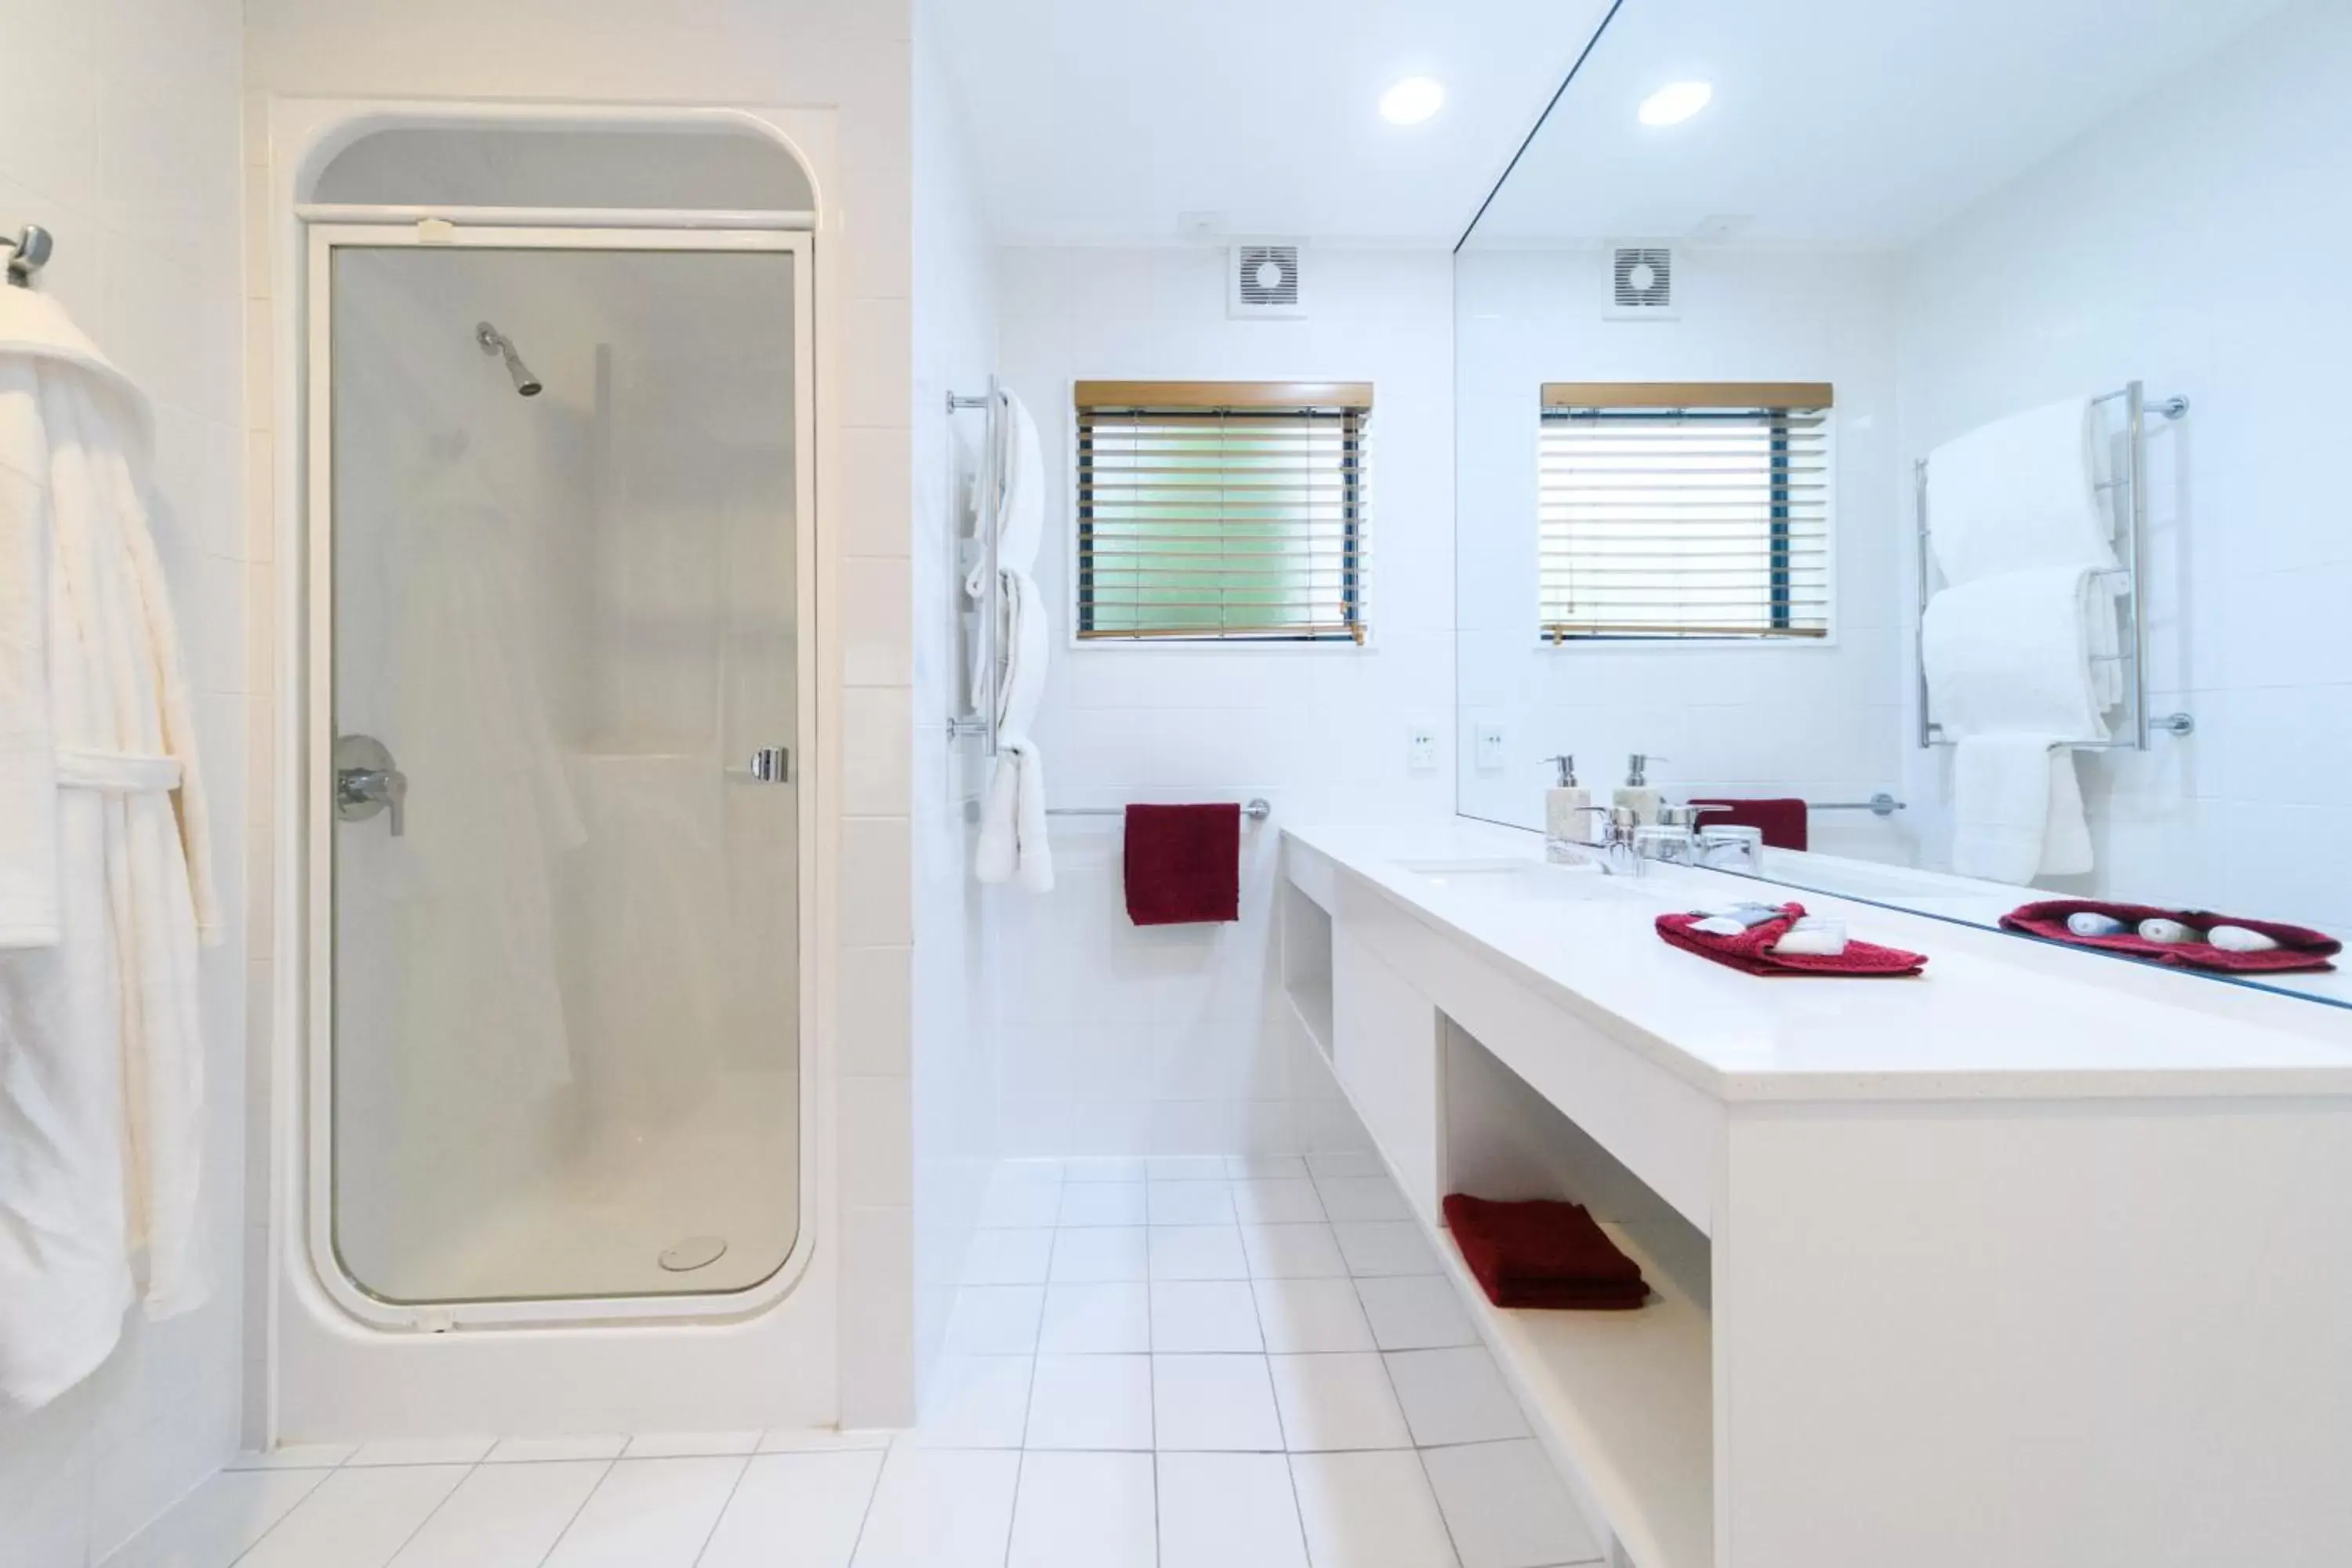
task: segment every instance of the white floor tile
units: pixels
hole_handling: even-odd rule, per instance
[[[291,1510],[237,1563],[241,1568],[383,1568],[469,1472],[464,1466],[338,1469]]]
[[[625,1458],[613,1464],[546,1559],[547,1568],[689,1568],[707,1541],[749,1461],[741,1458],[700,1457],[635,1459]]]
[[[1148,1218],[1147,1189],[1143,1182],[1068,1184],[1062,1191],[1057,1223],[1064,1226],[1142,1226]]]
[[[1269,1156],[1231,1156],[1227,1158],[1228,1173],[1234,1178],[1263,1179],[1305,1179],[1310,1174],[1305,1159],[1297,1155],[1273,1155]]]
[[[1357,1283],[1342,1277],[1305,1279],[1262,1279],[1253,1281],[1253,1291],[1266,1351],[1277,1353],[1360,1352],[1375,1349],[1373,1333],[1359,1303]]]
[[[1108,1183],[1141,1183],[1147,1178],[1147,1162],[1140,1158],[1092,1157],[1069,1159],[1063,1162],[1065,1184]]]
[[[1253,1278],[1343,1278],[1349,1272],[1332,1226],[1325,1224],[1278,1224],[1242,1226],[1243,1242]]]
[[[1163,1450],[1276,1450],[1282,1447],[1282,1435],[1265,1357],[1247,1355],[1154,1355],[1152,1359],[1155,1429],[1158,1447]]]
[[[345,1462],[350,1466],[362,1468],[413,1465],[471,1465],[479,1462],[492,1448],[495,1439],[488,1437],[378,1440],[362,1445]]]
[[[1001,1568],[1006,1556],[1021,1456],[1015,1453],[951,1452],[900,1447],[889,1453],[853,1561],[856,1568]]]
[[[630,1459],[679,1458],[748,1456],[757,1450],[763,1433],[757,1429],[722,1431],[648,1433],[633,1436],[623,1456]]]
[[[328,1479],[328,1469],[269,1468],[224,1472],[209,1479],[108,1559],[107,1568],[227,1568]]]
[[[1314,1183],[1301,1179],[1244,1179],[1232,1184],[1236,1215],[1244,1223],[1265,1224],[1313,1223],[1325,1220],[1327,1215]]]
[[[394,1568],[507,1568],[541,1563],[609,1468],[610,1460],[591,1460],[486,1466],[474,1469],[393,1559]]]
[[[1023,1457],[1007,1568],[1154,1568],[1157,1560],[1153,1456],[1149,1453],[1029,1453]]]
[[[1408,1350],[1465,1346],[1478,1343],[1476,1331],[1453,1283],[1442,1275],[1360,1279],[1355,1284],[1376,1341],[1381,1350]]]
[[[1250,1287],[1244,1280],[1155,1281],[1150,1287],[1152,1349],[1162,1353],[1256,1352],[1265,1350]]]
[[[989,1228],[1014,1228],[1053,1226],[1059,1205],[1062,1183],[1057,1171],[1026,1170],[1019,1166],[1001,1166],[984,1194],[978,1224]]]
[[[894,1433],[881,1429],[793,1428],[771,1428],[762,1435],[759,1449],[761,1453],[811,1453],[877,1450],[891,1447]]]
[[[944,1353],[957,1355],[1029,1354],[1035,1349],[1044,1294],[1043,1285],[965,1287],[957,1291],[945,1333]]]
[[[1528,1436],[1524,1416],[1489,1352],[1482,1346],[1392,1352],[1386,1356],[1391,1375],[1416,1443],[1424,1446],[1475,1443]]]
[[[1150,1358],[1145,1355],[1039,1356],[1034,1371],[1024,1447],[1030,1449],[1112,1450],[1150,1450],[1153,1445]]]
[[[1148,1278],[1148,1259],[1145,1227],[1139,1226],[1101,1228],[1064,1228],[1057,1232],[1049,1278],[1053,1283],[1119,1282],[1142,1281]]]
[[[1295,1452],[1312,1451],[1409,1448],[1413,1443],[1380,1356],[1373,1352],[1273,1356],[1268,1362],[1287,1448]]]
[[[1016,1448],[1022,1444],[1033,1369],[1032,1358],[1025,1356],[940,1356],[935,1363],[924,1392],[919,1420],[908,1439],[919,1446],[947,1448]]]
[[[1319,1181],[1327,1177],[1342,1178],[1386,1175],[1386,1170],[1379,1156],[1367,1150],[1338,1152],[1314,1153],[1307,1156],[1307,1163],[1313,1176]]]
[[[1235,1220],[1230,1183],[1221,1177],[1212,1180],[1153,1182],[1148,1186],[1148,1220],[1153,1226],[1205,1226],[1232,1224]]]
[[[630,1439],[622,1434],[507,1437],[496,1443],[483,1462],[494,1464],[617,1458],[622,1454]]]
[[[1153,1281],[1169,1280],[1245,1279],[1249,1274],[1238,1228],[1231,1224],[1199,1226],[1155,1226],[1150,1228],[1150,1274]]]
[[[234,1457],[225,1468],[234,1471],[281,1468],[297,1469],[331,1468],[345,1463],[360,1446],[352,1443],[289,1444],[268,1451],[244,1451]]]
[[[1224,1180],[1228,1174],[1223,1156],[1153,1156],[1147,1161],[1148,1179],[1154,1182],[1171,1181]]]
[[[750,1462],[698,1563],[696,1568],[848,1568],[886,1456],[881,1450],[765,1454]]]
[[[1407,1220],[1412,1216],[1402,1193],[1386,1175],[1357,1177],[1321,1177],[1316,1183],[1328,1217],[1335,1222]]]
[[[1407,1451],[1294,1454],[1289,1459],[1312,1568],[1452,1568],[1457,1561],[1418,1455]]]
[[[962,1285],[1016,1285],[1045,1283],[1055,1232],[1049,1226],[1017,1229],[984,1229],[974,1231],[962,1272]]]
[[[1604,1553],[1550,1460],[1535,1440],[1521,1440],[1425,1450],[1422,1458],[1465,1568],[1538,1568],[1598,1561]]]
[[[1410,1220],[1338,1223],[1332,1228],[1350,1274],[1366,1277],[1438,1274],[1439,1265],[1418,1224]]]
[[[1151,1349],[1149,1286],[1139,1282],[1048,1285],[1045,1297],[1039,1342],[1041,1354],[1140,1353]]]
[[[1158,1456],[1160,1568],[1308,1568],[1304,1540],[1287,1463],[1281,1455],[1236,1453],[1162,1453]]]

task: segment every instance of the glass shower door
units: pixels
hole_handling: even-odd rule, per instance
[[[330,1239],[335,1268],[369,1298],[395,1306],[699,1295],[746,1290],[777,1275],[799,1237],[801,1190],[800,756],[804,712],[796,626],[805,529],[806,258],[798,237],[723,237],[727,249],[646,248],[646,237],[445,245],[360,242],[318,236],[326,289],[330,458],[326,534],[331,753],[317,770],[331,877]]]

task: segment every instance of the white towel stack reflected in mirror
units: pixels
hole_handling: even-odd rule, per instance
[[[1052,640],[1043,595],[1030,574],[1041,540],[1045,483],[1040,438],[1033,418],[1019,399],[1007,394],[1006,416],[1012,421],[1004,479],[995,519],[1002,620],[996,631],[1004,661],[995,715],[997,758],[982,803],[980,832],[974,853],[974,873],[984,883],[1015,882],[1034,891],[1050,890],[1055,882],[1045,814],[1042,756],[1029,732],[1043,690]],[[965,580],[966,595],[984,610],[987,597],[986,552]],[[975,706],[986,700],[987,672],[972,660]],[[990,521],[986,507],[982,508],[982,527]]]
[[[2014,883],[2090,871],[2095,858],[2071,746],[2109,739],[2105,713],[2122,699],[2124,677],[2116,600],[2123,582],[2114,547],[2115,515],[2100,482],[2107,468],[2105,424],[2088,397],[2065,400],[1995,422],[1935,449],[1928,463],[1930,549],[1947,584],[1927,605],[1922,632],[1922,655],[1932,711],[1955,749],[1953,869],[1960,874]]]

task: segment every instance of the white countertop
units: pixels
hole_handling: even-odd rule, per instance
[[[1658,865],[1639,879],[1544,867],[1539,835],[1457,818],[1423,825],[1286,828],[1288,844],[1319,854],[1435,930],[1487,954],[1553,999],[1691,1084],[1726,1100],[1772,1100],[2352,1095],[2352,1012],[1815,893],[1761,889],[1754,879]],[[1670,947],[1653,929],[1657,913],[1752,897],[1797,900],[1812,911],[1843,918],[1852,937],[1929,954],[1926,973],[1911,980],[1753,976]],[[1520,861],[1532,870],[1516,879],[1478,873]]]

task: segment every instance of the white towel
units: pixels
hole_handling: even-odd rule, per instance
[[[1001,574],[1004,617],[1002,633],[1008,658],[997,716],[998,761],[982,805],[981,830],[974,852],[974,875],[985,884],[1015,880],[1032,891],[1051,890],[1054,874],[1045,812],[1042,754],[1027,732],[1040,701],[1052,643],[1041,590],[1024,572],[1009,570]]]
[[[2070,742],[2102,742],[2109,737],[2095,672],[2093,610],[2114,621],[2109,580],[2083,567],[2047,567],[2008,574],[1938,592],[1927,607],[1922,628],[1922,651],[1933,712],[1948,738],[1997,733],[2051,735]]]
[[[197,1256],[205,1122],[196,951],[221,925],[210,879],[205,811],[179,638],[148,523],[146,405],[47,296],[0,287],[0,1409],[40,1405],[89,1373],[110,1352],[133,1298],[155,1319],[192,1309],[206,1296]]]
[[[1933,555],[1948,584],[1959,586],[2000,574],[2043,566],[2117,567],[2113,543],[2114,515],[2097,484],[2105,467],[2105,424],[2088,398],[2073,398],[1995,421],[1935,448],[1929,458],[1927,513]]]
[[[2092,869],[2093,856],[2073,752],[2052,735],[1997,734],[1959,740],[1955,755],[1953,869],[1960,875],[2022,885],[2040,876],[2076,875]]]

